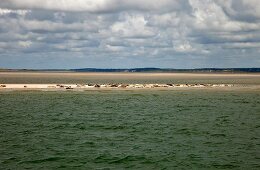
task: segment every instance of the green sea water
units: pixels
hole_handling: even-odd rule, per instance
[[[111,91],[65,91],[61,92],[23,91],[0,92],[0,169],[128,169],[253,169],[260,169],[260,91],[216,90],[198,89],[196,90],[171,90],[161,91],[157,90]]]

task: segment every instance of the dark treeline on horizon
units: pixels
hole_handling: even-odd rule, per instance
[[[260,68],[206,68],[188,69],[177,69],[153,68],[140,68],[122,69],[106,69],[88,68],[84,68],[80,69],[71,69],[71,71],[82,72],[260,72]]]
[[[230,73],[239,72],[260,72],[260,68],[206,68],[186,69],[180,69],[160,68],[140,68],[120,69],[116,69],[110,68],[106,69],[94,68],[81,68],[79,69],[0,69],[0,71],[44,71],[54,71],[60,72],[58,71],[75,72],[156,72],[161,73],[163,72],[167,73],[172,72],[204,72],[208,73],[213,72],[226,72]]]

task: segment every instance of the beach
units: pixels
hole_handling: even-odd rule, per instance
[[[228,73],[89,73],[67,72],[0,72],[0,90],[49,90],[53,91],[57,90],[113,90],[117,89],[121,90],[146,89],[164,89],[168,90],[185,89],[228,89],[232,88],[234,89],[253,88],[259,91],[260,87],[260,73],[238,73],[234,74]]]
[[[62,90],[63,89],[69,90],[76,89],[74,90],[81,89],[157,89],[155,88],[162,89],[185,88],[214,88],[227,87],[231,87],[235,85],[229,84],[1,84],[0,87],[1,90],[6,89],[25,89],[23,90],[30,89],[58,89]]]
[[[0,84],[57,84],[55,83],[71,84],[102,83],[117,83],[140,84],[160,84],[164,83],[183,84],[197,84],[201,83],[208,84],[243,84],[260,85],[260,73],[111,73],[105,72],[107,73],[71,72],[40,72],[0,72]]]

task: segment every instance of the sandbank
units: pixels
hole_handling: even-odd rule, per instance
[[[74,90],[81,89],[85,90],[92,89],[100,90],[105,89],[164,89],[185,88],[215,88],[228,87],[232,87],[235,85],[229,84],[172,84],[168,83],[170,84],[0,84],[0,90],[11,89],[21,90],[36,89],[40,89],[61,90]]]

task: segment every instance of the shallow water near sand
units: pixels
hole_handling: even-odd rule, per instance
[[[216,90],[196,89],[198,90],[154,91],[141,90],[137,91],[86,91],[78,92],[74,91],[62,92],[20,91],[0,92],[0,169],[122,169],[243,169],[260,169],[259,157],[260,146],[259,138],[260,118],[260,91]]]

